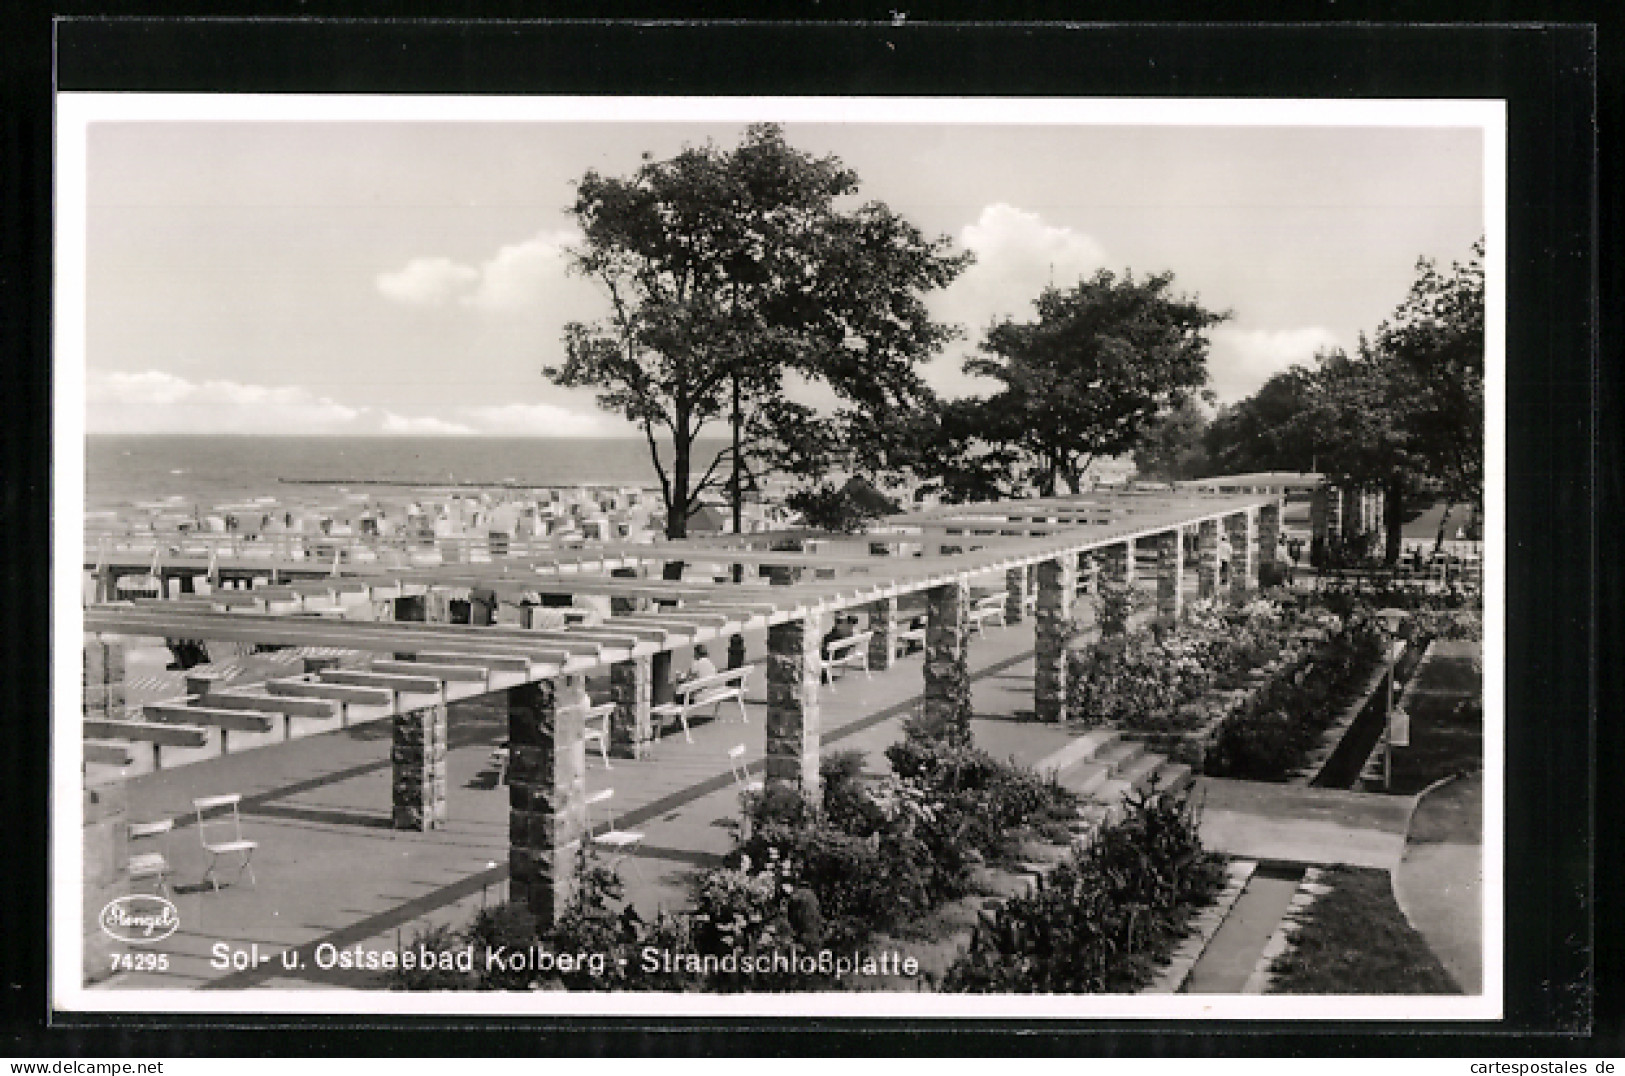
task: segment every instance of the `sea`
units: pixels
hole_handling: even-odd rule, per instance
[[[473,486],[521,488],[590,485],[657,487],[658,479],[646,441],[635,438],[576,439],[465,437],[390,437],[92,435],[86,436],[86,508],[95,511],[175,497],[207,503],[222,503],[260,496],[294,499],[323,490],[377,486]],[[695,460],[703,469],[726,442],[703,440],[695,445]]]

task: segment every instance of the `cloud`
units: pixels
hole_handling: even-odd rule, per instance
[[[578,232],[542,232],[530,240],[500,248],[495,257],[483,263],[478,272],[478,285],[462,300],[465,304],[486,309],[516,309],[534,304],[549,286],[564,279],[567,265],[566,250],[569,245],[582,239]]]
[[[510,436],[584,437],[591,436],[613,436],[627,433],[630,427],[615,417],[599,412],[584,413],[555,405],[542,403],[530,404],[513,403],[504,405],[472,406],[459,409],[459,415],[484,434]]]
[[[444,257],[419,257],[411,260],[400,270],[380,274],[376,279],[377,288],[386,297],[401,304],[433,306],[442,305],[478,282],[480,278],[479,271],[456,263]]]
[[[525,241],[501,247],[494,256],[474,268],[439,256],[414,258],[398,271],[381,273],[375,280],[379,291],[387,298],[406,305],[441,306],[455,299],[461,306],[492,310],[518,310],[535,306],[566,280],[567,248],[582,238],[576,231],[568,230],[554,232],[544,231]]]
[[[996,317],[1010,316],[1019,318],[1031,315],[1031,303],[1050,282],[1065,287],[1105,266],[1107,254],[1102,245],[1087,234],[1045,223],[1040,215],[1001,203],[985,206],[977,220],[961,229],[960,244],[976,254],[976,262],[952,285],[941,293],[937,315],[961,322],[974,335]]]
[[[91,372],[86,380],[87,430],[94,433],[154,433],[335,435],[398,434],[468,434],[476,432],[472,427],[431,417],[406,417],[378,407],[345,405],[299,386],[268,386],[225,380],[192,381],[166,372],[151,369],[140,373]]]
[[[1284,329],[1247,329],[1222,326],[1209,331],[1211,346],[1208,365],[1211,379],[1210,386],[1222,402],[1234,402],[1252,394],[1270,377],[1294,365],[1310,365],[1317,350],[1346,346],[1331,330],[1319,326]]]
[[[952,396],[987,390],[986,382],[962,374],[959,356],[975,347],[987,325],[1006,316],[1021,319],[1033,317],[1032,303],[1047,285],[1068,286],[1106,266],[1107,254],[1101,243],[1085,233],[1046,223],[1039,214],[998,202],[984,207],[977,220],[960,229],[960,245],[976,254],[975,263],[952,285],[927,300],[935,318],[962,326],[967,335],[965,345],[926,368],[925,377],[939,392]]]

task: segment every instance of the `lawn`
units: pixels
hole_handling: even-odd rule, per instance
[[[1418,672],[1421,678],[1406,704],[1411,717],[1410,746],[1394,748],[1391,793],[1408,795],[1417,793],[1440,779],[1454,774],[1478,772],[1483,766],[1483,727],[1481,677],[1469,655],[1438,652],[1446,648],[1459,649],[1463,644],[1435,643],[1435,654]]]
[[[1332,888],[1314,902],[1289,951],[1273,962],[1271,994],[1461,994],[1460,989],[1430,950],[1425,940],[1410,926],[1394,899],[1388,872],[1376,869],[1340,867],[1328,871],[1322,882]]]

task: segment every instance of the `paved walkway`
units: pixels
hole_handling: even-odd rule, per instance
[[[1482,774],[1453,781],[1424,795],[1416,810],[1404,856],[1392,875],[1395,898],[1404,914],[1467,995],[1483,992],[1482,913]]]
[[[399,832],[390,827],[391,725],[379,721],[130,779],[131,819],[181,818],[169,849],[179,883],[173,896],[183,926],[164,946],[172,961],[168,973],[117,975],[107,986],[146,988],[289,988],[363,985],[365,978],[316,968],[317,951],[393,948],[429,921],[463,924],[480,904],[506,898],[508,797],[488,765],[490,747],[507,735],[503,717],[468,708],[453,720],[447,761],[450,822],[432,833]],[[641,915],[687,905],[688,883],[695,872],[718,862],[732,842],[724,822],[738,815],[738,793],[729,770],[727,750],[742,742],[758,770],[763,753],[764,673],[759,663],[748,706],[749,724],[725,720],[696,724],[692,744],[670,734],[646,761],[614,760],[609,771],[589,756],[588,791],[614,787],[618,825],[647,835],[636,864],[620,868]],[[857,747],[875,756],[901,737],[901,721],[916,707],[923,674],[917,652],[884,673],[849,672],[820,693],[826,751]],[[258,885],[235,884],[215,893],[198,884],[205,860],[187,816],[193,796],[242,792],[245,835],[259,842],[254,862]],[[971,663],[977,712],[1004,715],[1031,708],[1032,622],[971,636]],[[1004,719],[977,721],[976,736],[991,752],[1030,763],[1053,751],[1067,735],[1055,727]],[[766,636],[747,637],[748,659],[761,663]]]
[[[1210,850],[1258,860],[1323,865],[1342,864],[1391,870],[1401,861],[1414,798],[1203,777],[1197,781],[1197,798],[1202,803],[1201,842]]]

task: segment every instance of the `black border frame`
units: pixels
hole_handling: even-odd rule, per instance
[[[1060,1051],[1133,1055],[1399,1053],[1412,1054],[1621,1052],[1611,994],[1594,1011],[1591,988],[1617,971],[1618,950],[1593,935],[1593,870],[1619,862],[1616,832],[1595,830],[1597,748],[1598,690],[1619,695],[1621,672],[1598,662],[1597,634],[1617,627],[1618,572],[1598,543],[1598,496],[1618,494],[1618,442],[1599,439],[1616,386],[1596,357],[1601,317],[1618,313],[1599,306],[1600,273],[1619,283],[1599,238],[1599,197],[1617,225],[1617,188],[1598,187],[1597,119],[1617,118],[1618,94],[1598,98],[1598,34],[1586,25],[924,23],[869,6],[865,22],[492,22],[173,18],[52,20],[43,11],[12,18],[25,28],[5,49],[0,162],[1,323],[20,354],[6,365],[7,421],[0,471],[0,527],[22,539],[5,547],[0,615],[7,627],[11,749],[0,753],[0,784],[28,809],[6,808],[7,846],[30,866],[0,886],[8,904],[0,947],[7,1024],[0,1051],[141,1055],[542,1051],[727,1053]],[[48,685],[50,517],[51,62],[60,90],[435,93],[1338,97],[1498,97],[1508,101],[1507,550],[1517,566],[1507,577],[1506,1019],[1498,1024],[1301,1024],[845,1020],[459,1019],[46,1016],[45,826],[17,824],[48,803]],[[311,15],[304,3],[285,2],[275,15]]]

